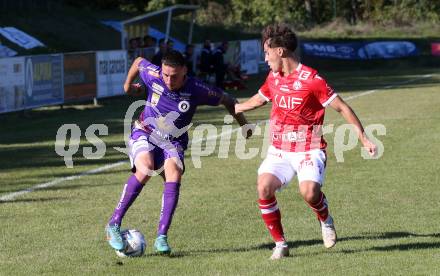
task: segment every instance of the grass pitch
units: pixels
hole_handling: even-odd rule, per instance
[[[142,230],[148,242],[146,257],[121,259],[111,250],[104,238],[104,227],[113,210],[129,173],[128,163],[98,173],[64,181],[50,187],[33,191],[0,203],[1,228],[0,233],[0,275],[44,274],[153,275],[185,275],[362,274],[438,274],[440,257],[439,198],[440,173],[438,164],[440,123],[440,71],[431,69],[404,72],[382,71],[323,73],[344,99],[372,89],[378,89],[375,93],[352,99],[349,103],[365,124],[384,124],[387,135],[377,137],[384,145],[384,154],[379,160],[363,160],[359,146],[344,153],[345,162],[338,163],[333,152],[334,132],[325,136],[329,144],[327,174],[324,188],[338,232],[339,243],[329,251],[323,247],[318,224],[313,214],[299,196],[296,181],[277,195],[292,256],[277,262],[269,261],[272,244],[257,207],[255,186],[257,169],[262,160],[260,156],[249,160],[239,160],[235,154],[235,133],[232,139],[228,158],[218,158],[218,140],[213,154],[202,158],[202,169],[194,168],[189,151],[186,160],[187,169],[182,184],[180,201],[168,237],[173,250],[171,257],[156,256],[152,249],[160,208],[162,181],[158,178],[151,180],[125,217],[123,226]],[[123,116],[131,100],[127,97],[102,101],[101,106],[82,105],[68,106],[61,110],[55,107],[31,111],[26,117],[16,114],[1,115],[0,120],[0,197],[50,181],[78,174],[126,159],[124,155],[112,148],[123,145]],[[64,123],[77,123],[83,133],[90,124],[101,123],[108,125],[110,134],[102,137],[108,149],[103,159],[89,160],[82,157],[82,148],[91,144],[82,138],[79,152],[74,155],[74,169],[65,168],[62,158],[55,153],[54,146],[57,129]],[[203,108],[194,118],[196,125],[204,123],[214,124],[220,132],[225,112],[222,108]],[[262,76],[251,79],[247,92],[232,92],[238,97],[248,97],[262,82]],[[267,120],[270,106],[248,113],[252,121]],[[341,116],[329,109],[326,116],[326,124],[338,125],[345,123]],[[247,147],[261,148],[263,136],[255,136],[248,141]],[[432,77],[418,78],[430,73]]]

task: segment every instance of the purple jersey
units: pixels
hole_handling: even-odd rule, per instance
[[[146,92],[147,96],[145,108],[140,118],[144,125],[155,130],[156,134],[169,141],[178,142],[185,150],[188,143],[188,135],[186,131],[182,133],[178,130],[182,130],[190,124],[198,105],[207,105],[218,106],[223,95],[223,91],[217,88],[210,87],[199,80],[188,76],[183,86],[177,91],[170,91],[165,84],[162,78],[161,68],[144,59],[139,63],[139,74],[146,86]]]

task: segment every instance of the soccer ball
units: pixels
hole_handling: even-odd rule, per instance
[[[143,235],[140,231],[133,229],[122,230],[121,234],[124,244],[125,245],[123,249],[119,251],[117,249],[116,252],[117,256],[122,257],[139,257],[143,255],[145,251],[146,246],[146,242]]]

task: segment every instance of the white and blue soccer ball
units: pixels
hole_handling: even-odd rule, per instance
[[[129,229],[121,231],[121,235],[124,243],[124,249],[120,250],[121,251],[116,250],[116,254],[120,257],[139,257],[143,255],[145,251],[146,246],[146,242],[144,238],[144,235],[139,231],[135,229]]]

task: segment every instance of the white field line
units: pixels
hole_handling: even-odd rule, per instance
[[[346,101],[351,100],[356,98],[364,96],[375,93],[381,90],[393,88],[397,86],[398,86],[410,83],[423,79],[427,78],[432,77],[432,74],[425,74],[427,75],[423,75],[416,78],[390,85],[384,86],[384,87],[366,91],[364,92],[353,95],[343,99]]]
[[[38,184],[26,189],[21,190],[16,192],[9,193],[0,197],[0,201],[11,201],[17,197],[37,190],[46,188],[51,187],[63,182],[78,179],[82,177],[99,173],[122,165],[128,163],[128,161],[119,161],[114,163],[90,170],[77,174],[71,176],[58,178],[46,183]],[[401,82],[375,89],[366,91],[355,95],[350,96],[344,99],[346,101],[372,94],[380,91],[385,89],[389,89],[395,87],[405,84],[411,83],[426,78],[432,77],[432,74],[427,74],[402,82]],[[236,132],[240,130],[240,128],[236,128],[229,131],[223,132],[217,135],[206,137],[208,138],[195,140],[193,143],[198,143],[204,140],[209,141],[207,140],[215,139]],[[258,120],[257,124],[265,123],[267,120],[259,121]]]
[[[34,191],[40,189],[51,187],[65,181],[73,180],[81,178],[84,176],[96,174],[105,171],[119,166],[123,164],[127,163],[127,161],[121,161],[114,163],[90,170],[74,175],[55,179],[49,182],[44,183],[36,185],[26,189],[15,192],[10,193],[0,197],[0,201],[10,201],[17,197]]]

